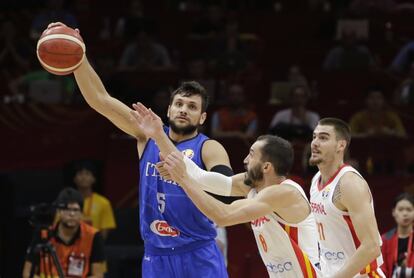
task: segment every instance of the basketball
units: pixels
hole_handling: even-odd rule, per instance
[[[82,38],[79,33],[75,30],[66,26],[55,26],[45,30],[39,39],[37,45],[37,56],[43,68],[52,74],[61,75],[67,75],[73,72],[78,67],[79,67],[83,60],[85,55],[85,45]]]

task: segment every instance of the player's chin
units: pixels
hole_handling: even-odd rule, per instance
[[[322,159],[317,157],[315,157],[312,155],[309,159],[308,163],[309,163],[310,166],[316,166],[322,162]]]

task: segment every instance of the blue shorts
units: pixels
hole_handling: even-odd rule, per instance
[[[142,264],[142,278],[157,278],[161,277],[166,278],[197,278],[204,277],[208,278],[212,277],[216,278],[227,278],[228,276],[223,256],[216,244],[214,240],[205,242],[193,248],[178,249],[178,248],[166,250],[166,252],[156,248],[149,248],[146,246]]]

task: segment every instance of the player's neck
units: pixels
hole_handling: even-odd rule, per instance
[[[179,134],[175,132],[170,129],[169,134],[169,136],[172,141],[177,143],[183,141],[193,138],[193,137],[197,136],[198,132],[198,130],[196,130],[193,132],[192,133],[183,135],[184,134]]]
[[[408,226],[398,226],[397,231],[399,239],[400,238],[405,238],[409,237],[412,232],[412,225]]]
[[[282,182],[286,180],[286,177],[284,176],[275,176],[267,177],[265,176],[263,180],[263,182],[257,184],[256,191],[258,192],[263,189],[269,186],[278,185],[282,183]]]
[[[337,172],[340,167],[344,164],[343,159],[336,159],[338,160],[328,161],[327,161],[318,165],[319,170],[321,173],[321,182],[322,184],[326,184]]]

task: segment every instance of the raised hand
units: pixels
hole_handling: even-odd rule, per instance
[[[163,161],[156,163],[156,166],[155,166],[161,177],[166,180],[172,180],[172,178],[168,171],[164,166],[165,162]]]
[[[61,22],[53,22],[49,24],[48,23],[47,29],[50,29],[51,28],[60,26],[67,27],[67,25]],[[79,34],[80,32],[78,28],[77,28],[73,29],[78,32]]]
[[[139,102],[132,105],[135,110],[131,110],[132,119],[136,124],[141,131],[148,137],[154,139],[158,135],[163,134],[163,124],[160,118],[154,112],[143,105],[143,104]]]
[[[183,159],[183,154],[177,151],[169,154],[165,159],[163,166],[165,170],[167,170],[170,176],[170,179],[180,184],[187,175],[186,167],[184,162]]]

